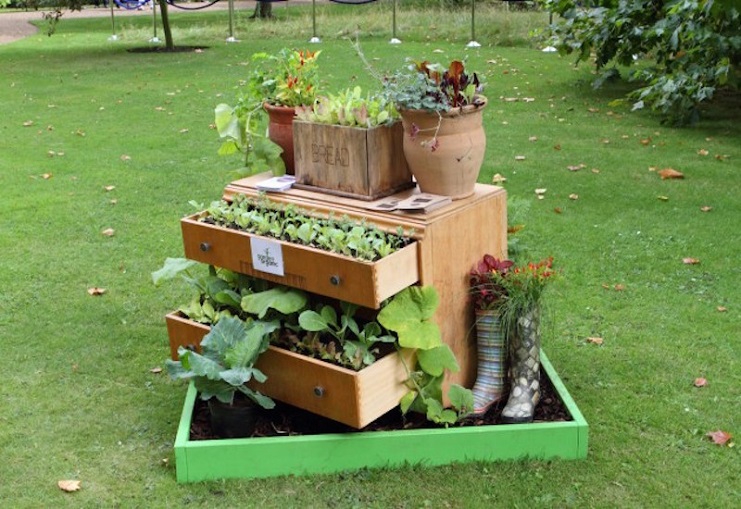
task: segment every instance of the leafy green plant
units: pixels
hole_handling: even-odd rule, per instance
[[[445,112],[451,109],[468,105],[483,105],[486,100],[482,94],[484,86],[475,72],[471,74],[466,72],[464,63],[459,60],[452,60],[447,68],[437,63],[409,61],[405,69],[399,71],[384,79],[384,94],[400,109],[425,110],[435,112]]]
[[[290,50],[285,48],[273,55],[263,52],[253,54],[251,58],[251,72],[247,80],[243,82],[235,107],[224,103],[218,104],[214,111],[216,128],[223,142],[218,152],[221,156],[240,152],[245,156],[245,170],[240,174],[247,175],[270,171],[277,175],[285,173],[285,165],[280,157],[283,150],[265,135],[267,127],[266,116],[263,105],[267,103],[274,105],[293,107],[312,104],[316,96],[318,81],[317,59],[320,52]]]
[[[368,321],[361,327],[355,317],[358,306],[347,302],[340,302],[341,313],[339,317],[334,307],[327,305],[318,306],[318,311],[310,310],[303,311],[299,316],[299,325],[302,330],[310,332],[301,343],[306,343],[309,349],[317,349],[323,354],[322,358],[330,357],[342,365],[347,365],[353,369],[358,370],[375,362],[379,352],[378,343],[394,343],[397,339],[392,335],[383,333],[381,326],[376,321]],[[328,335],[338,342],[336,346],[320,340],[320,335]],[[327,345],[325,349],[321,345]]]
[[[192,320],[207,324],[216,324],[222,317],[240,316],[242,299],[260,285],[259,281],[249,276],[230,271],[226,269],[209,266],[206,275],[198,275],[189,270],[202,264],[198,262],[182,258],[167,258],[162,268],[152,273],[152,280],[155,285],[159,285],[163,282],[180,277],[197,291],[197,295],[185,306],[181,306],[178,310]]]
[[[363,97],[361,86],[356,86],[338,93],[318,97],[313,105],[305,106],[297,108],[297,119],[317,123],[356,127],[372,128],[381,125],[391,124],[399,119],[399,115],[394,105],[386,96],[379,94],[367,94]]]
[[[439,302],[439,298],[433,286],[413,286],[407,288],[395,296],[381,311],[378,316],[379,323],[388,329],[397,333],[400,347],[417,349],[417,366],[415,371],[407,370],[409,375],[408,384],[411,390],[401,399],[400,406],[403,414],[411,410],[425,414],[428,420],[447,426],[453,424],[470,413],[474,406],[472,391],[457,384],[451,384],[448,393],[451,408],[444,408],[442,386],[446,371],[457,372],[460,368],[450,347],[442,342],[439,329],[432,319]]]
[[[331,215],[327,218],[311,216],[309,212],[292,205],[284,205],[271,201],[265,197],[251,198],[244,195],[236,195],[231,202],[223,200],[212,203],[206,210],[206,215],[200,218],[200,221],[316,248],[367,261],[374,261],[389,255],[411,243],[411,230],[407,236],[401,226],[395,234],[379,229],[376,225],[362,221],[355,221],[346,216],[338,219]]]
[[[202,400],[217,399],[223,403],[232,404],[235,393],[239,391],[255,403],[268,410],[276,406],[272,399],[245,385],[250,379],[262,383],[268,378],[254,366],[261,353],[268,349],[271,334],[280,327],[278,322],[267,322],[252,320],[246,322],[234,317],[227,317],[219,321],[202,340],[200,354],[182,347],[178,351],[179,361],[166,360],[168,374],[174,379],[192,380]]]

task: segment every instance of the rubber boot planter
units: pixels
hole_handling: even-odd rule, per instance
[[[532,422],[535,408],[540,398],[540,307],[535,307],[517,318],[513,333],[510,338],[510,372],[511,386],[510,395],[506,405],[502,412],[501,422],[506,424],[515,423],[527,423]]]
[[[507,364],[506,365],[507,356],[505,336],[502,330],[500,317],[498,312],[490,310],[476,310],[476,317],[478,368],[476,381],[472,390],[474,398],[474,415],[481,415],[487,412],[490,407],[501,399],[504,387],[504,382]]]

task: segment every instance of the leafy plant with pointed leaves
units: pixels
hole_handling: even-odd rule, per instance
[[[166,365],[169,375],[174,379],[192,380],[202,400],[208,400],[214,397],[225,404],[232,404],[235,394],[238,390],[255,403],[269,410],[276,405],[272,399],[244,385],[251,380],[263,383],[268,377],[254,366],[259,357],[269,347],[271,334],[279,328],[279,321],[269,322],[253,320],[246,322],[234,317],[226,317],[219,321],[202,340],[200,354],[182,347],[178,351],[179,361],[166,360]]]

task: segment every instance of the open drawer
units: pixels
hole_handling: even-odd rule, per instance
[[[281,284],[375,309],[379,308],[382,302],[405,288],[419,281],[417,241],[375,262],[364,261],[300,245],[268,238],[199,221],[202,213],[181,219],[181,224],[185,255],[188,258]]]
[[[268,378],[263,384],[249,383],[251,387],[275,399],[359,429],[363,427],[398,405],[400,400],[408,391],[405,382],[408,377],[404,363],[408,366],[414,366],[414,352],[410,350],[395,351],[383,357],[360,371],[355,371],[271,345],[260,357],[256,365]],[[172,358],[176,361],[178,347],[183,346],[198,351],[202,339],[210,330],[209,326],[192,321],[178,313],[174,312],[166,316]]]

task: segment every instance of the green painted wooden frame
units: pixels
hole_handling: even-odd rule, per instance
[[[406,430],[301,436],[189,441],[191,420],[197,393],[192,383],[187,393],[175,443],[177,482],[189,482],[227,478],[253,478],[335,472],[376,467],[390,467],[412,464],[431,466],[459,462],[509,460],[522,458],[545,459],[581,459],[587,456],[588,425],[545,354],[541,351],[541,365],[573,418],[573,421],[491,426],[477,426],[443,429]]]

